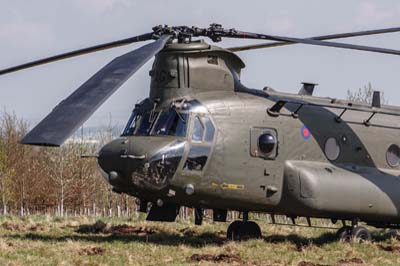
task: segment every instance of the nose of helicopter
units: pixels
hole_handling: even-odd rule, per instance
[[[98,163],[102,170],[108,175],[113,172],[117,172],[120,176],[126,170],[124,166],[126,165],[125,160],[129,152],[130,147],[128,139],[118,138],[108,143],[102,147],[99,153],[98,158]]]
[[[142,188],[146,185],[158,186],[164,184],[167,180],[173,176],[182,157],[185,143],[168,138],[135,137],[130,139],[122,138],[117,139],[107,144],[100,150],[98,158],[98,163],[102,170],[102,174],[109,183],[117,187],[133,185]]]

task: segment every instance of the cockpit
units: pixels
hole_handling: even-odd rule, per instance
[[[188,125],[188,120],[189,114],[187,113],[180,112],[173,108],[168,109],[160,112],[150,111],[140,114],[138,110],[134,110],[131,116],[125,129],[122,134],[122,136],[167,136],[186,137]]]
[[[113,176],[118,176],[121,181],[131,180],[135,186],[148,189],[152,188],[159,189],[163,187],[178,173],[184,172],[186,176],[192,174],[203,174],[210,157],[216,130],[207,109],[198,102],[194,101],[180,101],[174,102],[170,105],[157,108],[148,104],[142,104],[135,107],[119,140],[112,142],[104,147],[99,158],[99,164],[107,174],[113,172]],[[106,160],[107,154],[114,154],[114,164],[111,159]]]

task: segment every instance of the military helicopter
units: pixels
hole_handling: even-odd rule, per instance
[[[102,173],[115,192],[128,194],[140,199],[140,211],[148,212],[147,221],[175,221],[181,205],[195,208],[195,224],[202,224],[204,209],[213,209],[213,221],[226,222],[228,209],[242,212],[241,219],[229,224],[226,237],[237,240],[262,236],[260,227],[249,219],[249,212],[269,213],[275,222],[275,215],[285,215],[295,222],[297,217],[306,217],[310,227],[312,218],[324,218],[344,223],[337,233],[339,238],[369,240],[372,234],[360,222],[379,228],[400,228],[400,137],[398,124],[400,113],[400,107],[381,105],[379,92],[375,92],[371,105],[343,100],[313,96],[315,84],[304,83],[298,94],[283,93],[266,88],[262,90],[250,89],[241,83],[240,74],[245,65],[234,52],[287,45],[304,44],[357,50],[396,55],[400,55],[400,51],[396,50],[333,42],[326,40],[395,32],[399,32],[400,28],[395,28],[302,38],[276,36],[226,29],[216,23],[207,28],[156,26],[151,32],[125,39],[50,57],[0,71],[0,75],[68,58],[143,41],[154,41],[114,59],[58,105],[21,140],[24,145],[59,146],[82,125],[100,105],[145,63],[156,56],[150,73],[151,79],[149,97],[136,104],[121,136],[107,144],[99,151],[98,160]],[[229,38],[269,40],[273,42],[224,49],[207,43],[198,37],[207,37],[216,42]]]

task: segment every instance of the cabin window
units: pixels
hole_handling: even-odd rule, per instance
[[[269,154],[274,151],[277,141],[274,135],[267,133],[268,134],[263,134],[259,137],[258,142],[258,146],[260,151],[265,154]]]
[[[324,149],[326,157],[331,161],[333,161],[337,159],[339,157],[340,153],[340,146],[338,142],[335,137],[331,137],[326,140]]]
[[[170,110],[168,111],[163,111],[160,115],[158,120],[157,121],[152,134],[155,135],[167,135],[171,136],[184,137],[186,136],[187,126],[188,114],[184,113],[178,113],[178,112],[174,110]]]
[[[194,119],[194,124],[193,128],[192,141],[198,142],[202,142],[204,133],[204,126],[199,117],[197,115]]]
[[[264,159],[271,160],[275,159],[278,155],[278,138],[277,131],[274,129],[254,127],[250,129],[250,155],[254,157],[259,157]]]
[[[386,159],[389,166],[394,167],[399,166],[400,162],[400,147],[395,144],[391,144],[386,153]]]

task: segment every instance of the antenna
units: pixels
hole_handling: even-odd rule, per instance
[[[298,94],[301,95],[312,96],[315,86],[319,85],[315,83],[303,82],[303,86],[300,90]]]
[[[381,106],[381,92],[379,91],[374,91],[373,94],[372,103],[372,107],[375,107],[380,108]]]

